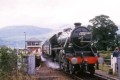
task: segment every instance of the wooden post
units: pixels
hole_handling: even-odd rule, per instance
[[[111,67],[113,71],[113,74],[115,74],[117,66],[116,68],[117,61],[117,58],[116,57],[112,57],[111,55]]]
[[[120,80],[120,57],[117,58],[118,70],[119,80]]]
[[[31,54],[28,56],[28,74],[35,74],[35,55]]]

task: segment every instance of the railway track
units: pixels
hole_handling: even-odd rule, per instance
[[[43,76],[38,80],[116,80],[116,79],[109,76],[103,75],[96,73],[93,75],[88,74],[90,73],[78,74],[69,74],[69,72],[66,72],[62,70],[59,70],[58,66],[56,70],[56,68],[54,65],[54,68],[50,66],[48,67],[50,68],[47,68],[49,64],[49,63],[56,64],[56,62],[52,62],[53,61],[49,60],[51,62],[46,61],[45,62],[44,66],[46,67],[41,70],[45,70],[43,71],[44,72],[40,71],[40,75]],[[62,79],[58,77],[64,77]],[[53,74],[55,75],[50,75]],[[50,70],[47,70],[48,69]],[[59,75],[56,75],[57,74]]]
[[[95,74],[93,75],[101,78],[105,80],[118,80],[118,79],[108,76],[106,76],[95,73]]]
[[[72,75],[67,72],[63,72],[73,78],[73,80],[118,80],[114,78],[109,76],[101,75],[97,73],[96,73],[93,75],[92,76],[88,73],[80,74],[81,75],[76,74],[72,74]]]
[[[62,72],[63,72],[69,76],[73,78],[73,80],[120,80],[109,75],[107,75],[96,73],[94,75],[90,75],[90,73],[83,73],[83,74],[79,72],[80,73],[72,74],[72,76],[69,72],[65,72],[63,69]]]

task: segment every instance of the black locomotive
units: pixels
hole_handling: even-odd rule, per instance
[[[92,32],[91,34],[90,30],[83,26],[81,26],[81,23],[75,23],[75,27],[74,29],[68,28],[66,29],[62,32],[60,32],[54,35],[48,40],[44,43],[42,47],[43,53],[43,54],[47,54],[47,55],[51,56],[52,59],[56,61],[58,61],[60,68],[61,69],[63,69],[65,71],[69,71],[70,73],[71,74],[77,72],[83,73],[84,72],[90,72],[90,74],[94,74],[95,70],[95,68],[94,67],[97,61],[97,58],[95,54],[96,50],[91,44],[92,40]]]

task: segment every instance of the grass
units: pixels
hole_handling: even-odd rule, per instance
[[[39,76],[37,74],[33,75],[24,74],[20,72],[16,72],[18,73],[10,74],[5,74],[0,76],[0,80],[38,80]]]
[[[99,69],[107,73],[109,73],[111,69],[111,65],[109,64],[108,66],[108,63],[111,63],[111,58],[112,52],[110,51],[101,51],[99,52],[101,57],[103,57],[104,61],[104,63],[103,64],[99,64]],[[116,73],[112,75],[117,76],[118,76],[118,72],[115,72]]]
[[[109,69],[112,67],[106,63],[110,63],[110,59],[111,59],[112,52],[108,51],[100,51],[99,54],[100,52],[100,57],[103,57],[104,61],[104,63],[103,64],[99,64],[100,71],[101,70],[107,72],[109,72]]]
[[[103,64],[99,64],[99,69],[103,71],[108,73],[110,68],[111,68],[110,65]]]
[[[111,71],[109,70],[111,70],[111,66],[109,65],[103,64],[99,64],[99,69],[109,74],[110,74]],[[118,72],[117,71],[113,74],[111,73],[113,75],[117,77],[118,77]]]
[[[103,57],[105,59],[110,59],[112,54],[112,52],[110,51],[99,51],[101,57]]]
[[[11,80],[38,80],[38,75],[24,75],[20,73],[19,73],[16,75],[10,76]]]

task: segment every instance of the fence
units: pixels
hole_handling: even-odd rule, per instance
[[[18,69],[21,70],[26,73],[31,74],[35,74],[35,67],[38,67],[39,66],[41,61],[40,56],[36,56],[32,54],[25,56],[23,56],[19,57],[18,60],[17,65],[18,63]]]

